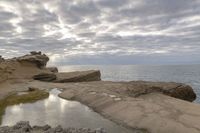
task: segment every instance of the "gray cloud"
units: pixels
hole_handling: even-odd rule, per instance
[[[47,0],[28,0],[24,1],[20,0],[0,0],[0,54],[7,58],[24,54],[32,50],[41,50],[48,54],[52,59],[51,63],[57,63],[64,62],[72,64],[85,64],[90,63],[94,64],[101,63],[109,64],[148,63],[199,63],[200,49],[200,2],[197,0],[114,0],[55,0],[51,1]]]

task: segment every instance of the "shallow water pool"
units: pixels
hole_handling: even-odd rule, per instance
[[[54,127],[58,125],[65,127],[88,128],[94,129],[99,128],[104,128],[107,132],[112,133],[132,133],[132,131],[123,127],[120,126],[104,118],[103,117],[86,106],[78,102],[73,101],[65,100],[59,97],[58,98],[58,94],[62,92],[57,89],[52,89],[48,98],[32,103],[21,104],[10,106],[6,108],[4,116],[2,118],[2,126],[8,125],[9,126],[16,124],[16,122],[23,120],[24,121],[30,121],[31,126],[32,125],[43,125],[48,124]]]

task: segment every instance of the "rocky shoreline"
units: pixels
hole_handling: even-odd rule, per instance
[[[200,133],[200,105],[191,102],[195,100],[196,95],[191,87],[182,83],[168,82],[170,83],[162,82],[135,81],[123,82],[101,81],[101,74],[99,70],[81,71],[66,73],[59,73],[57,67],[45,67],[50,58],[40,52],[31,52],[30,54],[16,58],[8,59],[0,58],[0,100],[5,98],[12,93],[27,91],[31,88],[35,88],[42,90],[56,88],[64,89],[63,91],[59,96],[65,99],[78,101],[86,105],[103,116],[119,124],[130,128],[134,131],[139,131],[142,133],[189,133]]]
[[[15,125],[11,127],[7,126],[0,127],[0,133],[108,133],[102,128],[97,129],[93,130],[88,128],[76,128],[70,127],[72,128],[68,127],[70,128],[64,128],[59,125],[57,127],[53,128],[52,127],[48,125],[40,126],[31,126],[28,121],[21,121],[15,124]]]

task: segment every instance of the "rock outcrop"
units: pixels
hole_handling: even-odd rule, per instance
[[[177,83],[168,83],[146,82],[112,82],[101,81],[97,82],[73,83],[68,83],[59,87],[62,87],[65,91],[58,96],[66,99],[77,100],[84,104],[88,106],[97,112],[109,118],[114,121],[123,125],[130,126],[132,129],[137,128],[142,128],[152,133],[200,133],[200,105],[186,101],[184,100],[191,96],[186,94],[182,99],[182,93],[190,91],[189,93],[193,93],[190,87],[186,88],[188,86],[181,87],[179,88],[183,89],[181,93],[175,88],[180,85]],[[169,92],[173,95],[180,97],[182,100],[164,94],[163,91]],[[153,87],[152,86],[160,87],[158,90]],[[191,101],[192,97],[188,100]],[[132,90],[137,89],[134,91]]]
[[[46,55],[41,53],[42,52],[37,52],[33,51],[26,55],[19,57],[5,60],[2,58],[0,58],[1,62],[0,63],[0,82],[11,79],[32,79],[49,82],[52,81],[59,83],[70,82],[82,82],[93,81],[97,81],[101,80],[101,78],[100,71],[90,71],[76,72],[62,73],[58,73],[58,69],[55,67],[46,67],[46,65],[49,60],[49,59]]]
[[[45,68],[47,63],[49,59],[46,55],[41,53],[42,52],[31,52],[31,53],[24,56],[19,57],[10,59],[6,59],[0,58],[0,82],[2,82],[6,80],[15,79],[31,79],[33,76],[42,72],[50,72],[50,70],[46,69]]]
[[[19,122],[13,126],[11,127],[6,126],[2,127],[0,127],[0,133],[106,133],[106,131],[105,130],[101,128],[93,130],[88,128],[62,128],[62,127],[58,125],[57,127],[53,128],[52,127],[48,125],[40,126],[31,126],[28,121],[21,121]]]
[[[22,63],[25,62],[29,62],[33,64],[36,64],[38,68],[42,68],[46,67],[46,65],[49,60],[48,56],[45,56],[47,55],[40,53],[42,52],[38,52],[32,51],[34,52],[30,52],[32,53],[21,57],[16,58],[17,61]]]
[[[127,82],[127,94],[129,94],[131,96],[136,97],[147,94],[152,93],[160,93],[176,98],[184,100],[191,101],[191,102],[195,100],[196,99],[196,95],[192,88],[189,86],[181,83],[169,82],[155,82],[137,81]]]
[[[43,81],[50,82],[56,80],[56,75],[52,73],[41,73],[36,75],[35,76],[34,74],[33,79]]]
[[[33,79],[37,80],[50,82],[50,81],[58,83],[76,82],[84,82],[95,81],[99,81],[101,80],[101,76],[100,71],[96,70],[91,70],[89,71],[80,71],[74,72],[58,73],[41,73],[33,76]]]
[[[96,70],[92,70],[88,71],[80,71],[74,72],[62,73],[58,73],[56,74],[57,78],[55,81],[55,82],[59,83],[74,82],[80,82],[95,81],[99,81],[101,80],[101,76],[100,71]]]
[[[98,91],[96,90],[107,92],[112,92],[112,94],[117,96],[118,94],[121,95],[129,97],[137,98],[141,96],[150,94],[151,93],[157,93],[166,95],[176,98],[191,102],[195,100],[196,99],[196,95],[191,87],[187,85],[179,83],[169,82],[154,82],[142,81],[122,82],[117,82],[99,81],[95,81],[97,82],[78,83],[77,82],[76,86],[72,86],[69,84],[64,88],[72,88],[78,91],[74,91],[76,92],[80,91],[80,88],[85,88],[81,90],[83,90],[87,92],[90,91],[88,92]],[[73,98],[71,97],[77,97],[75,96],[80,94],[78,93],[71,94],[71,92],[70,91],[69,93],[72,100]]]

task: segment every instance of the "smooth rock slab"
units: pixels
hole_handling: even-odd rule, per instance
[[[96,81],[98,82],[70,83],[66,83],[62,88],[64,89],[63,93],[59,94],[60,97],[71,100],[76,100],[88,106],[97,112],[106,117],[118,123],[134,128],[146,129],[148,131],[152,133],[200,133],[200,106],[197,104],[188,102],[195,98],[195,94],[191,88],[191,87],[178,83],[151,82],[138,81],[134,82],[118,82]],[[116,98],[121,99],[116,101]],[[189,96],[191,92],[192,96]],[[179,99],[173,97],[175,97],[181,98]]]

